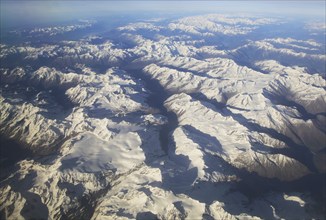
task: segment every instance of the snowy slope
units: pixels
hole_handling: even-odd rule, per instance
[[[2,64],[0,71],[0,134],[30,151],[32,156],[26,156],[14,165],[3,167],[0,173],[0,217],[6,219],[228,219],[319,219],[323,217],[323,210],[320,206],[323,195],[317,200],[314,194],[322,194],[322,180],[326,171],[325,161],[326,119],[326,92],[324,43],[313,39],[296,39],[292,37],[276,37],[260,32],[270,27],[276,28],[287,22],[278,18],[220,15],[211,14],[173,19],[141,20],[116,28],[104,36],[95,37],[89,36],[79,40],[53,43],[28,43],[17,45],[1,45],[0,60]],[[94,22],[87,22],[74,27],[62,26],[31,30],[31,34],[53,36],[80,29],[88,29]],[[9,149],[7,145],[0,148],[4,152]],[[91,39],[101,39],[97,44]],[[6,161],[5,155],[0,162]]]

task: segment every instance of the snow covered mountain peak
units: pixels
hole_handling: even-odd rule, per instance
[[[290,21],[274,17],[209,14],[174,18],[129,20],[114,27],[101,22],[86,21],[70,26],[36,27],[28,31],[16,31],[23,42],[1,43],[0,62],[0,125],[1,151],[0,216],[5,219],[254,219],[321,219],[325,210],[320,207],[325,202],[324,185],[326,169],[325,162],[326,119],[325,42],[314,26],[308,31],[304,23],[294,27]],[[71,33],[82,35],[78,39],[72,38]]]

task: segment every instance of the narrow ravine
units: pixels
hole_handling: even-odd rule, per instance
[[[158,81],[143,73],[142,69],[129,69],[125,71],[131,76],[140,79],[144,82],[146,89],[150,91],[150,95],[147,100],[147,104],[151,107],[159,110],[161,115],[165,116],[168,120],[167,124],[163,125],[160,131],[160,141],[162,150],[167,154],[169,150],[169,147],[172,142],[170,141],[171,139],[170,134],[177,128],[178,124],[178,119],[175,113],[167,111],[164,105],[165,100],[171,95],[164,88]]]

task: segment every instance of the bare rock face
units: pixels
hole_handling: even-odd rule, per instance
[[[20,149],[28,150],[30,154],[16,160],[14,165],[3,165],[0,174],[0,217],[6,219],[289,219],[319,219],[323,214],[318,202],[324,199],[322,181],[326,171],[325,161],[326,119],[325,65],[324,44],[313,39],[304,40],[287,37],[259,37],[263,27],[282,25],[287,22],[278,19],[249,16],[211,15],[185,17],[173,20],[133,22],[116,28],[106,36],[82,38],[78,40],[44,44],[29,43],[13,46],[1,44],[0,62],[7,64],[0,68],[0,134],[17,145],[17,154]],[[26,30],[20,33],[35,37],[49,37],[92,27],[96,23],[88,21],[71,26],[63,26]],[[0,165],[7,164],[10,147],[7,143],[0,147],[3,152],[9,152],[0,158]],[[12,57],[21,65],[11,66]]]

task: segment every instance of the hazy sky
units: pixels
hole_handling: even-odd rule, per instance
[[[122,14],[130,12],[135,13],[151,12],[182,13],[186,12],[193,13],[209,12],[212,13],[251,13],[280,15],[283,16],[315,18],[325,19],[325,1],[283,1],[279,0],[269,1],[182,1],[157,1],[153,0],[143,1],[138,1],[134,0],[128,1],[50,1],[5,1],[1,0],[1,24],[7,26],[16,24],[33,23],[39,23],[51,21],[55,21],[75,19],[100,16],[116,14]]]

